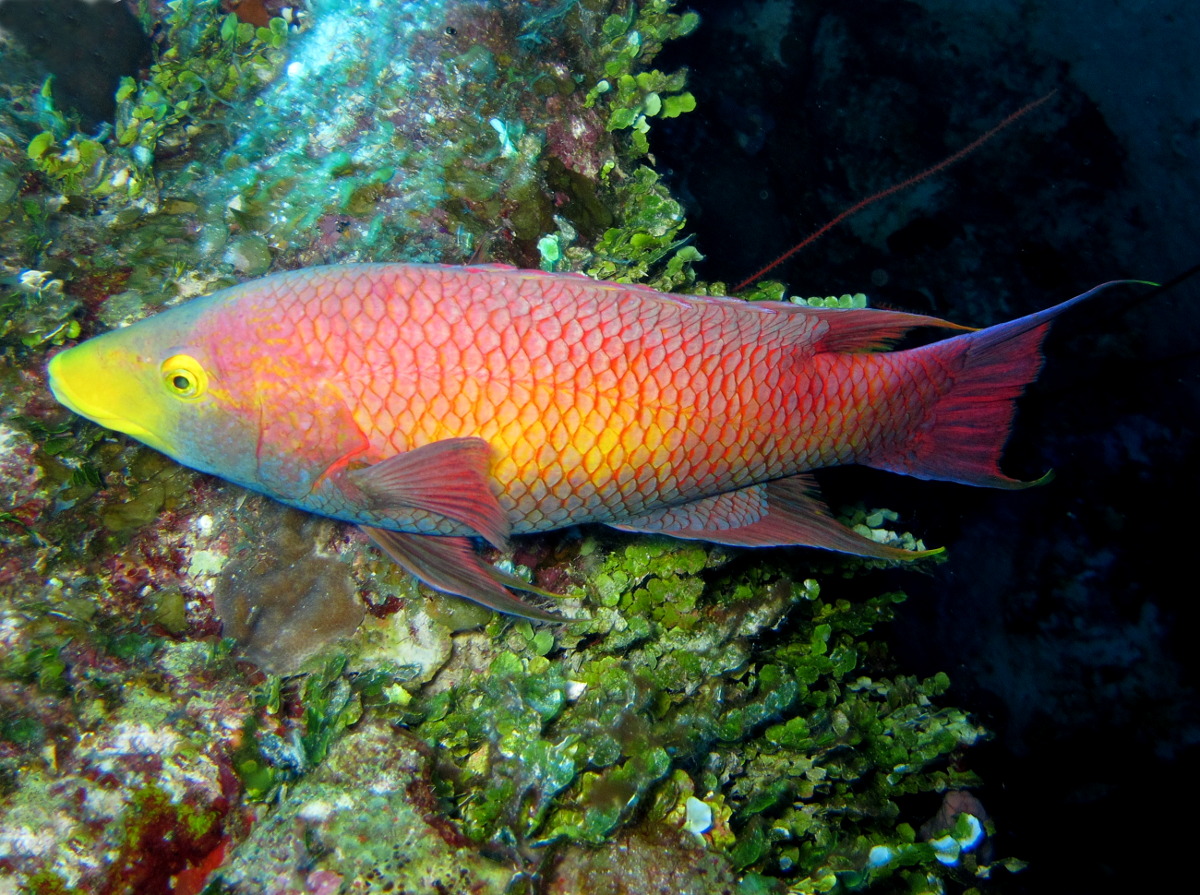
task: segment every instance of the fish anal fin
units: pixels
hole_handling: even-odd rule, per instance
[[[632,532],[661,533],[683,538],[704,539],[723,544],[722,535],[731,531],[742,529],[761,520],[767,513],[766,485],[756,485],[735,491],[710,496],[676,506],[660,508],[619,523],[609,523],[610,527]]]
[[[564,622],[570,620],[539,609],[517,598],[504,586],[524,586],[522,581],[492,568],[480,558],[469,538],[399,532],[368,526],[359,527],[393,560],[408,572],[434,589],[471,600],[499,612],[540,621]],[[529,586],[532,591],[544,596],[558,596]]]
[[[487,441],[472,436],[440,440],[396,455],[373,465],[345,473],[348,481],[361,492],[370,509],[386,513],[389,509],[421,509],[441,515],[470,527],[495,546],[502,547],[511,531],[511,524],[491,489],[490,468],[492,450]]]
[[[893,560],[912,560],[941,551],[911,551],[880,544],[859,534],[836,519],[820,498],[813,478],[803,474],[701,499],[681,506],[661,509],[614,526],[623,530],[660,533],[686,539],[706,540],[718,544],[751,547],[788,546],[810,546],[858,555]]]

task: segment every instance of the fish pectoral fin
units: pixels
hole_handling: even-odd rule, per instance
[[[533,587],[512,576],[505,575],[484,562],[479,556],[468,538],[399,532],[367,526],[359,526],[388,556],[408,572],[434,589],[471,600],[499,612],[541,621],[563,622],[571,620],[541,610],[517,598],[505,586],[522,588],[545,596],[556,597],[560,596]]]
[[[814,481],[808,474],[795,476],[705,498],[679,506],[660,509],[612,527],[628,531],[655,532],[685,539],[706,540],[718,544],[752,547],[783,546],[810,546],[858,555],[895,560],[911,560],[937,553],[942,550],[911,551],[880,544],[859,534],[835,519],[821,499]]]
[[[370,509],[381,511],[417,508],[441,515],[470,527],[495,546],[502,548],[511,530],[511,524],[491,489],[490,467],[492,450],[487,441],[472,436],[437,441],[400,454],[370,466],[346,473],[348,480],[366,499]]]

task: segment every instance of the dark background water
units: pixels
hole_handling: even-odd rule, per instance
[[[653,132],[654,157],[687,207],[706,277],[739,282],[852,203],[935,164],[1032,100],[1057,89],[1052,98],[948,171],[855,217],[771,273],[796,295],[867,292],[873,303],[984,325],[1048,306],[1108,279],[1130,277],[1167,282],[1200,262],[1195,213],[1200,184],[1200,78],[1193,63],[1200,5],[1182,2],[969,3],[857,0],[850,2],[692,0],[704,24],[658,62],[689,67],[699,110]],[[1044,375],[1024,399],[1004,467],[1024,479],[1054,468],[1056,480],[1032,491],[1000,492],[908,480],[864,470],[835,470],[821,476],[830,501],[892,507],[927,543],[947,545],[950,559],[926,576],[907,572],[870,583],[897,585],[911,595],[889,635],[899,663],[913,673],[949,672],[955,684],[947,699],[974,712],[996,733],[993,741],[968,753],[967,763],[987,780],[979,795],[998,825],[998,853],[1019,855],[1033,866],[999,883],[1004,892],[1097,892],[1119,885],[1167,889],[1190,876],[1191,812],[1200,791],[1195,772],[1200,738],[1195,650],[1195,541],[1199,280],[1193,278],[1155,295],[1143,287],[1114,290],[1058,321],[1047,343]]]

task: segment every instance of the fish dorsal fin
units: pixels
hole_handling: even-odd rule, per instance
[[[334,463],[367,449],[368,442],[340,395],[330,384],[317,382],[306,385],[305,400],[298,400],[297,392],[286,385],[281,378],[259,384],[258,394],[260,413],[259,437],[256,452],[258,483],[272,495],[286,500],[300,500],[307,496],[321,477]]]
[[[396,455],[373,465],[347,473],[347,478],[353,486],[361,491],[370,509],[383,512],[393,509],[419,509],[438,514],[468,526],[498,548],[504,544],[511,530],[511,524],[491,489],[490,469],[492,450],[489,442],[477,437],[446,438]]]
[[[933,327],[972,332],[973,328],[957,324],[930,316],[875,309],[804,308],[804,313],[816,317],[827,325],[828,329],[818,337],[813,347],[815,352],[844,353],[864,353],[887,349],[910,330],[919,327]]]
[[[630,531],[657,532],[684,539],[704,540],[721,544],[750,547],[802,545],[885,559],[910,560],[941,551],[909,551],[880,544],[859,534],[836,519],[821,500],[814,480],[808,475],[802,474],[709,497],[679,506],[660,509],[612,527]]]

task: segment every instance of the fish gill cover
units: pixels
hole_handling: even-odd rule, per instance
[[[118,85],[114,121],[94,129],[58,106],[33,62],[6,36],[0,127],[0,242],[5,263],[0,381],[0,539],[0,873],[24,891],[255,892],[418,891],[569,892],[598,869],[627,889],[804,893],[863,889],[885,879],[922,893],[989,874],[966,821],[919,835],[943,794],[975,783],[964,750],[986,734],[966,714],[937,704],[949,681],[897,674],[873,628],[889,619],[896,593],[850,602],[837,592],[877,562],[781,552],[747,557],[725,549],[622,533],[567,532],[518,542],[498,563],[568,597],[581,621],[539,628],[431,594],[341,527],[308,524],[262,498],[180,468],[148,449],[70,417],[45,392],[40,370],[56,348],[264,271],[353,259],[465,262],[473,256],[702,292],[723,287],[695,282],[682,212],[645,160],[654,123],[692,110],[683,74],[652,69],[657,50],[699,23],[667,2],[264,2],[266,25],[208,0],[137,4],[136,11],[156,46],[153,64]],[[888,511],[860,509],[848,520],[867,536],[920,548]],[[355,622],[354,594],[368,613],[351,638],[330,637]],[[305,620],[283,636],[268,620],[290,614]],[[244,623],[221,626],[214,604]]]

